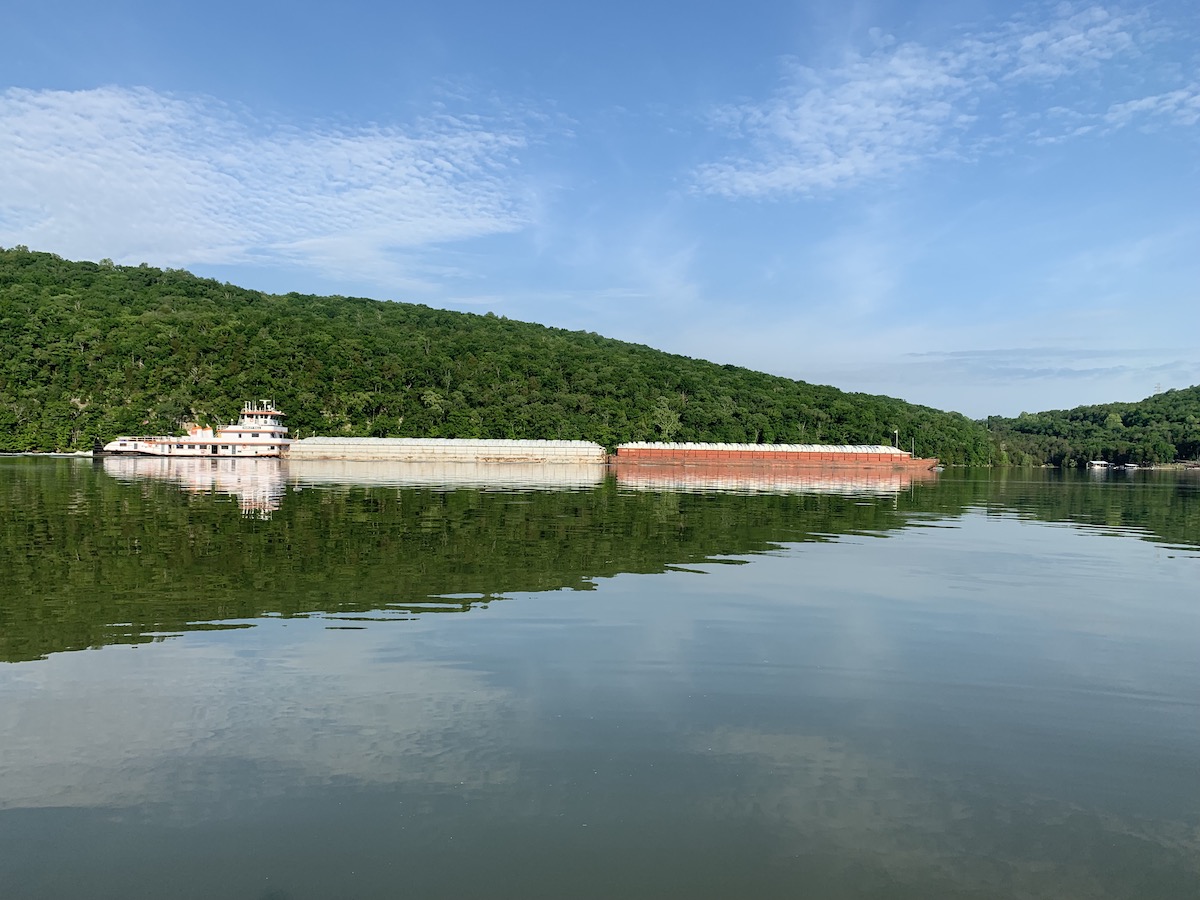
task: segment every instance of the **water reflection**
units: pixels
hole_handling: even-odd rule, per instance
[[[45,662],[0,671],[0,801],[0,841],[8,850],[7,883],[19,897],[151,897],[182,883],[178,896],[255,896],[267,882],[291,897],[489,896],[756,897],[1170,898],[1187,896],[1199,866],[1198,671],[1189,666],[1199,629],[1183,562],[1160,559],[1152,545],[973,511],[955,528],[906,529],[892,539],[797,545],[730,565],[698,563],[694,571],[621,576],[585,593],[535,592],[476,616],[424,617],[398,628],[369,624],[361,631],[330,631],[328,619],[267,619],[251,632],[192,632],[169,644],[57,655]],[[1153,604],[1135,592],[1138,583],[1153,590]]]
[[[1006,478],[947,475],[913,491],[637,490],[611,479],[562,490],[493,490],[347,482],[353,471],[289,476],[269,519],[248,516],[211,486],[189,494],[175,477],[126,479],[71,460],[0,462],[0,656],[0,746],[0,833],[6,894],[27,898],[438,896],[1169,898],[1188,896],[1200,876],[1200,669],[1195,667],[1198,485],[1147,476],[1101,484],[1017,472]]]
[[[400,462],[288,459],[281,462],[281,474],[288,484],[298,486],[365,486],[420,487],[443,490],[466,488],[514,491],[562,490],[581,490],[598,486],[605,477],[605,463],[593,461],[569,464],[506,462]]]
[[[216,494],[236,498],[243,515],[266,518],[278,510],[287,488],[414,487],[442,490],[470,489],[508,491],[587,490],[601,485],[607,473],[604,463],[554,464],[490,462],[466,463],[248,459],[178,459],[139,457],[106,457],[101,461],[104,473],[124,483],[149,479],[172,483],[191,494]],[[639,490],[704,493],[721,492],[788,494],[895,495],[916,486],[937,481],[933,471],[820,469],[791,470],[772,466],[669,465],[622,462],[615,466],[616,480],[621,487]]]
[[[580,490],[597,486],[605,477],[604,463],[552,464],[495,462],[487,463],[377,462],[326,460],[234,459],[197,459],[134,457],[105,457],[101,460],[104,473],[127,484],[149,479],[172,483],[192,494],[211,493],[236,498],[243,515],[266,518],[278,509],[287,488],[368,486],[373,487],[422,487],[437,490],[468,488],[510,491],[555,490]]]
[[[255,772],[254,796],[279,798],[299,784],[311,786],[341,782],[369,786],[419,778],[424,785],[509,782],[500,760],[463,759],[458,748],[487,742],[493,719],[512,710],[507,691],[490,686],[479,675],[457,667],[402,658],[386,633],[342,632],[315,620],[276,624],[231,641],[217,632],[191,634],[164,654],[71,655],[27,673],[7,697],[20,705],[20,728],[0,728],[5,753],[0,769],[0,810],[57,806],[98,807],[153,807],[155,816],[182,822],[189,815],[215,816],[228,801],[205,782],[241,774],[217,772],[219,760]],[[26,702],[50,691],[56,696],[53,703]],[[427,756],[417,775],[411,762]]]
[[[526,484],[540,478],[538,489],[456,489],[443,469],[412,472],[374,464],[317,463],[286,475],[274,460],[198,461],[197,469],[158,465],[158,460],[109,459],[103,467],[72,460],[0,460],[0,660],[34,659],[62,650],[146,640],[237,619],[312,613],[404,619],[429,612],[465,612],[520,591],[595,590],[599,581],[627,573],[659,573],[716,559],[775,552],[788,545],[900,534],[906,529],[954,525],[975,510],[1092,530],[1111,539],[1141,538],[1180,558],[1200,557],[1200,480],[1185,474],[1175,479],[1144,473],[1137,479],[1102,484],[1040,472],[963,475],[953,472],[898,492],[868,483],[821,484],[829,494],[765,479],[744,490],[631,489],[629,480],[590,481],[600,473],[507,472]],[[500,475],[473,466],[457,470],[463,481],[483,480],[495,487]],[[237,506],[225,501],[221,489],[247,491]],[[417,486],[394,482],[419,477],[438,483]],[[942,562],[944,576],[956,570],[958,556]],[[372,477],[386,484],[352,483]]]
[[[615,468],[617,482],[622,486],[643,490],[702,492],[727,491],[751,493],[869,495],[893,495],[911,489],[914,485],[936,482],[938,473],[928,470],[855,469],[837,468],[790,469],[782,466],[736,466],[692,463],[671,465],[618,461]]]
[[[104,473],[126,484],[148,479],[170,482],[193,494],[214,493],[236,498],[243,515],[265,517],[279,509],[280,499],[285,492],[285,482],[277,459],[236,459],[230,458],[196,459],[141,457],[105,457],[101,460]]]

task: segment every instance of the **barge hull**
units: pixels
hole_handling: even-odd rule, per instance
[[[615,465],[668,466],[782,467],[791,468],[912,470],[930,470],[939,464],[937,458],[919,458],[899,449],[884,445],[792,445],[635,443],[620,445],[615,454]]]

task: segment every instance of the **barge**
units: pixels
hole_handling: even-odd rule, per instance
[[[519,440],[483,439],[329,437],[312,437],[292,442],[285,455],[290,460],[334,460],[368,462],[373,461],[399,463],[469,464],[602,465],[606,459],[605,449],[595,442],[570,440]]]
[[[635,442],[618,445],[614,461],[618,468],[629,466],[696,466],[734,468],[747,467],[780,467],[789,468],[913,470],[932,471],[938,464],[937,458],[919,458],[908,452],[889,445],[753,444]]]

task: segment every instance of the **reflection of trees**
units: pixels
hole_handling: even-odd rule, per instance
[[[1200,472],[1155,472],[1090,474],[1039,469],[957,473],[943,478],[938,490],[924,493],[924,500],[948,511],[985,504],[989,511],[1006,512],[1030,519],[1052,522],[1070,522],[1137,534],[1162,543],[1190,546],[1200,545]]]
[[[184,495],[170,482],[122,483],[74,460],[19,460],[0,465],[0,659],[31,659],[54,651],[149,639],[149,634],[268,614],[297,615],[311,612],[415,615],[435,610],[462,611],[514,592],[591,589],[594,580],[625,572],[651,573],[716,557],[764,552],[787,542],[822,541],[843,534],[883,534],[932,517],[957,516],[970,506],[1040,519],[1145,530],[1159,541],[1194,544],[1200,531],[1200,498],[1194,485],[1141,479],[1105,484],[1037,472],[989,479],[986,474],[948,478],[889,496],[651,491],[629,491],[611,480],[584,490],[506,492],[375,486],[313,488],[285,494],[270,520],[243,517],[237,504],[212,494]]]

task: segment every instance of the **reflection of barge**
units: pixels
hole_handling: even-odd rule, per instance
[[[576,490],[593,488],[603,482],[606,472],[603,460],[569,463],[394,461],[339,459],[297,458],[290,452],[281,464],[286,481],[296,487],[366,486],[412,487],[439,490],[470,488],[489,490]]]
[[[865,468],[861,469],[806,467],[792,468],[768,465],[724,465],[719,463],[651,464],[623,461],[618,457],[615,472],[618,485],[638,490],[681,492],[706,492],[711,491],[745,493],[867,495],[877,496],[898,494],[919,483],[936,481],[938,475],[932,470],[916,468]]]
[[[288,428],[283,425],[284,414],[274,408],[274,404],[263,401],[259,403],[246,402],[236,423],[216,430],[189,423],[186,436],[125,436],[116,438],[95,451],[95,455],[110,456],[144,456],[177,458],[246,457],[279,457],[291,442],[287,437]]]
[[[762,467],[837,469],[930,470],[939,463],[936,458],[917,458],[908,452],[886,445],[753,444],[636,442],[618,446],[615,459],[618,469],[625,464],[682,466],[695,465],[727,467],[732,470],[745,466]]]
[[[700,443],[637,443],[619,445],[611,462],[619,484],[637,489],[700,491],[710,490],[781,493],[896,494],[917,482],[936,479],[937,459],[915,457],[909,453],[888,445],[820,445],[812,444],[778,445]]]

